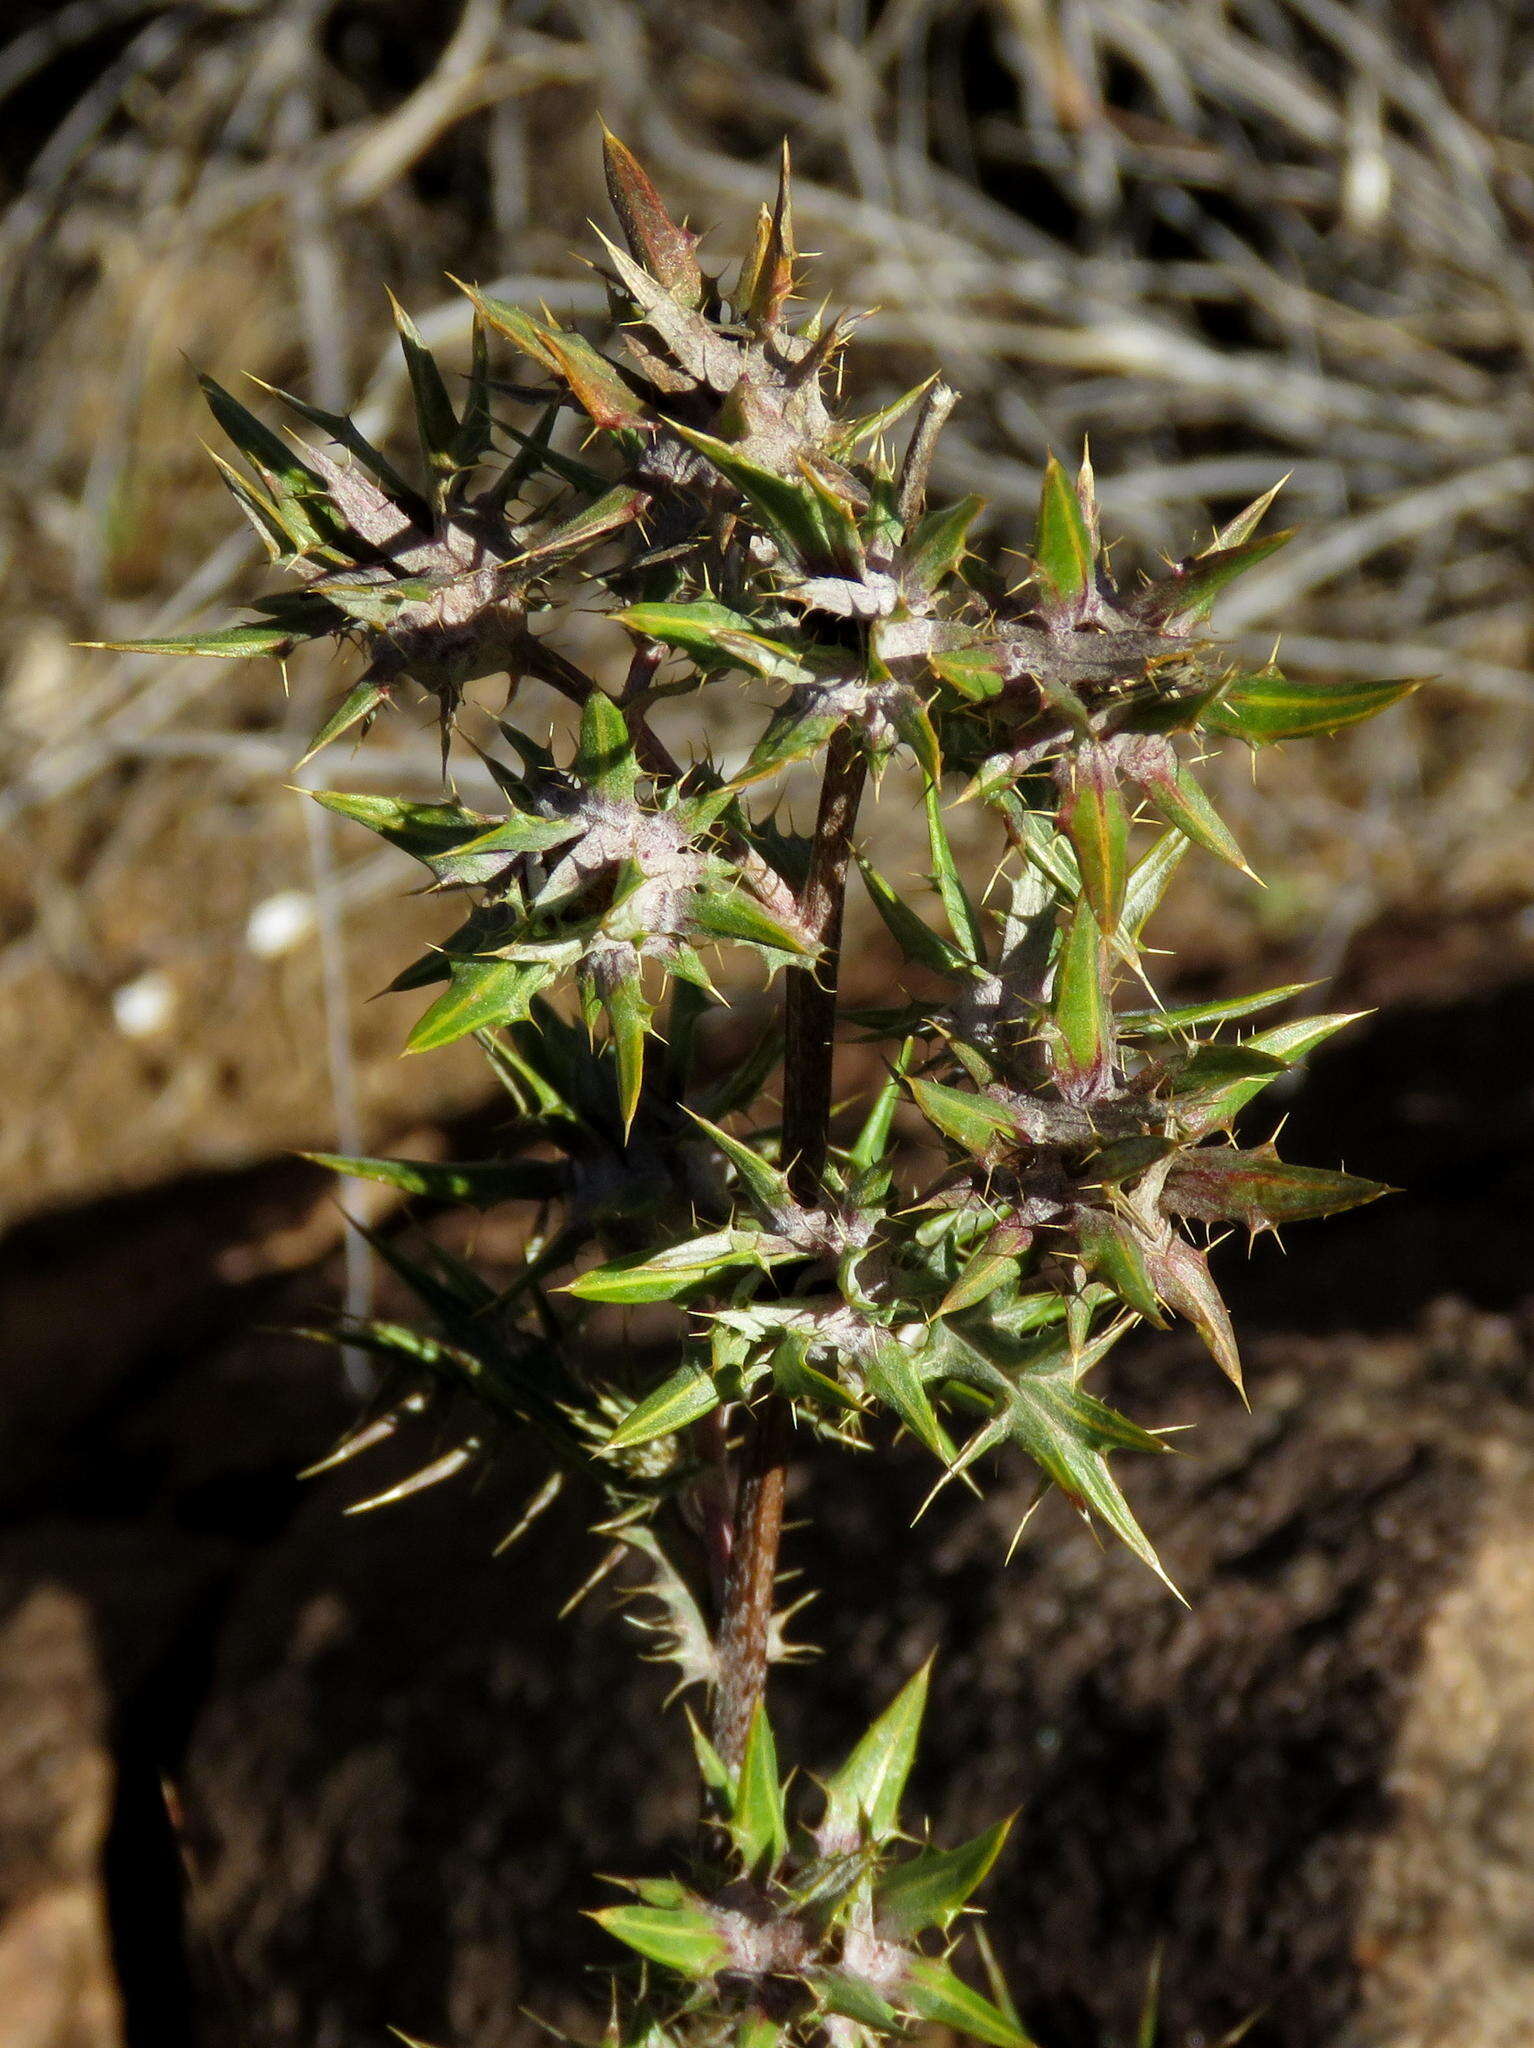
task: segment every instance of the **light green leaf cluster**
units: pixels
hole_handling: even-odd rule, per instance
[[[726,2026],[737,2044],[770,2038],[788,2048],[805,2048],[828,2037],[848,2048],[903,2034],[918,2021],[939,2022],[993,2048],[1029,2048],[1015,2008],[985,1951],[990,1997],[975,1989],[954,1967],[954,1931],[1005,1845],[1012,1822],[1004,1820],[953,1850],[941,1850],[902,1831],[901,1812],[927,1699],[929,1668],[921,1668],[807,1801],[782,1773],[765,1708],[757,1707],[738,1770],[729,1770],[694,1723],[693,1734],[711,1822],[707,1846],[686,1878],[625,1881],[630,1900],[592,1915],[605,1930],[650,1966],[626,2038],[682,2043],[698,2019]],[[812,1821],[797,1819],[803,1805],[819,1811]]]

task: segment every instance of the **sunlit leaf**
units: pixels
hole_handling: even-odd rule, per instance
[[[593,691],[582,709],[579,744],[572,770],[578,779],[601,795],[623,802],[633,802],[639,772],[627,721],[617,703],[603,691]]]
[[[1329,734],[1370,718],[1401,701],[1422,686],[1420,679],[1378,680],[1359,678],[1312,682],[1288,678],[1272,665],[1259,672],[1235,677],[1201,719],[1206,728],[1259,746]]]
[[[788,926],[742,888],[727,891],[700,890],[692,906],[693,921],[700,933],[715,939],[748,945],[799,958],[810,958],[816,950],[801,931]]]
[[[726,1132],[695,1112],[688,1112],[731,1163],[759,1210],[769,1217],[789,1211],[795,1206],[786,1174],[763,1158],[752,1146]]]
[[[630,1448],[662,1436],[676,1434],[717,1407],[720,1397],[711,1376],[695,1359],[689,1359],[632,1410],[610,1434],[604,1447],[611,1452]]]
[[[894,1333],[877,1333],[863,1367],[868,1388],[932,1454],[947,1464],[954,1457],[954,1448],[937,1417],[910,1346]]]
[[[1069,758],[1059,821],[1076,854],[1083,890],[1104,933],[1116,932],[1124,909],[1128,879],[1128,813],[1114,772],[1102,749],[1092,747],[1079,749]]]
[[[600,539],[624,528],[641,516],[648,501],[644,494],[628,486],[616,486],[594,502],[547,533],[537,544],[516,557],[512,567],[541,570],[563,556],[580,553]]]
[[[693,1900],[670,1908],[638,1904],[617,1906],[593,1912],[590,1916],[610,1934],[647,1959],[695,1980],[708,1979],[726,1966],[729,1949],[702,1901]]]
[[[257,657],[286,657],[306,636],[273,625],[245,624],[200,634],[127,640],[86,641],[77,644],[87,648],[134,653],[238,659]]]
[[[748,1732],[737,1779],[730,1824],[731,1836],[746,1868],[753,1871],[777,1865],[787,1848],[787,1824],[773,1736],[764,1701],[758,1698]]]
[[[898,2038],[901,2030],[900,2016],[879,1991],[865,1979],[846,1969],[816,1969],[809,1979],[823,2011],[851,2021],[876,2035]]]
[[[981,646],[931,654],[928,658],[930,666],[940,679],[971,701],[982,703],[1000,694],[1007,683],[998,652],[995,648]]]
[[[456,449],[459,435],[458,419],[439,369],[413,321],[391,292],[389,298],[410,381],[420,441],[431,469],[441,480],[453,475],[458,465]]]
[[[947,831],[940,794],[935,779],[928,779],[924,794],[933,879],[956,941],[967,957],[979,965],[986,960],[985,936],[979,915],[960,874]]]
[[[899,2001],[923,2019],[951,2029],[991,2048],[1030,2048],[1029,2037],[1002,2011],[961,1981],[948,1963],[935,1958],[913,1957],[906,1964],[898,1993]]]
[[[607,191],[633,256],[686,307],[698,307],[703,297],[703,280],[694,251],[696,236],[672,220],[657,190],[636,156],[603,125],[603,149]]]
[[[554,970],[546,964],[474,959],[452,961],[449,989],[422,1015],[407,1039],[405,1050],[413,1054],[438,1049],[476,1031],[505,1027],[527,1016],[533,997],[552,979]]]
[[[874,1893],[880,1934],[889,1940],[905,1940],[931,1927],[945,1931],[989,1873],[1006,1841],[1012,1822],[1007,1818],[953,1851],[923,1850],[879,1880]]]
[[[860,859],[858,864],[861,877],[882,920],[906,958],[936,973],[952,976],[966,974],[971,966],[964,954],[928,926],[899,891],[865,860]]]
[[[434,868],[441,859],[458,854],[479,840],[493,821],[456,803],[423,803],[368,793],[316,790],[308,793],[327,811],[368,828],[391,845]]]
[[[1244,1388],[1239,1352],[1229,1314],[1202,1253],[1179,1237],[1172,1236],[1163,1247],[1146,1250],[1146,1261],[1159,1297],[1177,1314],[1190,1321],[1199,1332],[1214,1359],[1239,1392]]]
[[[321,750],[356,724],[370,720],[381,704],[388,701],[388,694],[383,685],[363,679],[351,690],[338,708],[318,729],[296,766],[301,768]]]
[[[764,1269],[792,1254],[780,1241],[752,1231],[721,1230],[649,1253],[633,1254],[590,1269],[569,1283],[565,1291],[589,1301],[635,1304],[671,1300],[731,1271],[755,1266]]]
[[[1046,461],[1032,553],[1039,580],[1048,595],[1062,605],[1076,605],[1090,589],[1093,570],[1093,544],[1076,491],[1053,454]]]
[[[674,431],[701,453],[740,491],[764,526],[796,565],[808,569],[833,569],[845,565],[845,529],[840,517],[829,516],[827,506],[807,476],[791,480],[757,463],[730,443],[673,422]]]
[[[1163,1009],[1122,1011],[1118,1013],[1118,1026],[1123,1033],[1152,1038],[1173,1037],[1201,1026],[1236,1020],[1289,1001],[1306,992],[1316,984],[1299,982],[1245,995]]]
[[[616,1059],[620,1114],[625,1134],[631,1129],[638,1109],[644,1077],[645,1050],[654,1010],[644,993],[641,975],[637,972],[615,976],[603,985],[602,1002]]]
[[[966,552],[968,533],[976,518],[984,508],[985,500],[971,494],[953,505],[928,513],[908,539],[902,558],[903,573],[908,584],[929,595],[955,570]]]
[[[1128,770],[1153,808],[1192,842],[1251,877],[1252,871],[1233,836],[1193,774],[1176,758],[1168,741],[1148,739]]]
[[[910,1077],[906,1084],[923,1115],[936,1128],[979,1159],[1019,1141],[1016,1121],[1002,1106],[972,1092],[917,1077]]]
[[[612,613],[613,621],[689,656],[700,668],[740,667],[739,641],[749,644],[760,637],[751,619],[714,600],[698,599],[685,602],[661,602],[635,605]]]
[[[1184,630],[1207,616],[1220,593],[1235,580],[1291,541],[1293,531],[1285,531],[1257,540],[1247,540],[1232,546],[1213,549],[1187,562],[1170,577],[1154,585],[1147,595],[1146,612]]]
[[[866,1836],[878,1842],[896,1831],[901,1801],[914,1760],[927,1697],[931,1668],[930,1659],[911,1679],[860,1739],[843,1765],[825,1781],[826,1809],[816,1837],[824,1854],[858,1847]]]
[[[1160,1328],[1166,1324],[1141,1246],[1129,1224],[1108,1210],[1079,1208],[1074,1215],[1075,1234],[1085,1265],[1137,1313]]]
[[[1112,1015],[1108,999],[1102,939],[1096,917],[1084,902],[1073,913],[1059,954],[1051,1010],[1056,1031],[1055,1068],[1062,1088],[1078,1100],[1098,1092],[1111,1072],[1114,1044]]]
[[[1215,1145],[1182,1151],[1173,1162],[1164,1184],[1161,1203],[1172,1213],[1206,1222],[1238,1222],[1252,1229],[1323,1217],[1376,1200],[1390,1190],[1385,1185],[1347,1173],[1281,1161],[1266,1147],[1250,1150]]]

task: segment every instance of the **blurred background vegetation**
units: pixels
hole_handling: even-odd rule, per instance
[[[1123,561],[1176,554],[1281,474],[1297,541],[1233,591],[1219,622],[1243,651],[1303,673],[1433,677],[1401,710],[1334,743],[1217,764],[1221,803],[1269,888],[1189,862],[1161,926],[1186,993],[1314,977],[1314,1004],[1383,1011],[1294,1101],[1294,1152],[1408,1184],[1411,1196],[1232,1270],[1253,1360],[1254,1414],[1218,1399],[1173,1338],[1136,1352],[1120,1393],[1170,1388],[1199,1437],[1135,1490],[1194,1605],[1185,1616],[1046,1509],[1007,1579],[995,1560],[1021,1509],[1015,1490],[905,1538],[910,1498],[826,1500],[846,1592],[805,1753],[823,1755],[930,1645],[943,1641],[928,1794],[953,1830],[1024,1799],[1023,1849],[999,1875],[992,1925],[1046,2048],[1127,2041],[1151,1956],[1166,1942],[1166,2042],[1193,2048],[1265,2005],[1254,2041],[1294,2048],[1524,2048],[1534,1996],[1534,1774],[1528,1274],[1534,858],[1534,15],[1507,0],[37,0],[33,0],[13,0],[0,33],[0,1206],[0,1334],[0,2038],[21,2048],[354,2048],[393,2023],[460,2048],[518,2048],[593,1957],[584,1873],[686,1834],[689,1790],[650,1729],[662,1689],[595,1616],[548,1621],[585,1567],[559,1540],[492,1563],[509,1516],[498,1488],[343,1523],[348,1485],[291,1479],[351,1413],[329,1358],[269,1330],[324,1320],[346,1279],[329,1187],[279,1154],[298,1145],[418,1152],[487,1143],[474,1056],[397,1057],[412,1005],[366,1000],[441,922],[403,857],[366,848],[285,787],[303,742],[350,677],[343,660],[241,665],[84,653],[72,643],[217,624],[266,579],[211,461],[193,369],[266,379],[409,444],[385,286],[460,364],[469,324],[446,271],[600,329],[604,294],[575,256],[603,213],[597,113],[630,142],[723,261],[793,145],[799,230],[822,289],[870,312],[852,359],[870,405],[941,366],[963,393],[938,484],[990,498],[986,547],[1023,546],[1046,452],[1091,451]],[[406,716],[316,766],[343,787],[434,785],[436,733]],[[471,1249],[491,1265],[515,1245],[490,1219]]]
[[[79,653],[71,641],[192,627],[256,588],[255,546],[199,442],[212,436],[190,368],[267,378],[392,439],[404,408],[385,285],[451,357],[468,324],[444,271],[600,324],[602,287],[572,255],[602,211],[597,111],[639,148],[674,203],[733,247],[791,138],[804,244],[823,249],[819,287],[871,312],[854,359],[872,402],[941,364],[964,395],[939,482],[990,497],[989,546],[1022,544],[1045,451],[1091,445],[1121,559],[1173,554],[1286,471],[1283,516],[1303,537],[1226,604],[1222,624],[1243,650],[1305,672],[1435,676],[1408,710],[1344,743],[1264,763],[1258,804],[1245,755],[1222,764],[1223,793],[1271,885],[1263,896],[1205,877],[1182,891],[1170,934],[1194,976],[1343,973],[1380,934],[1480,932],[1502,968],[1534,937],[1517,915],[1534,879],[1529,509],[1534,471],[1534,21],[1505,4],[1315,0],[557,0],[74,1],[21,8],[0,58],[0,318],[0,552],[7,594],[0,701],[0,1055],[15,1103],[0,1141],[0,1181],[12,1212],[364,1128],[465,1101],[472,1061],[398,1062],[399,1005],[363,1007],[399,942],[374,943],[378,896],[399,894],[408,864],[318,827],[283,785],[300,737],[343,681],[334,661],[244,667]],[[431,740],[396,723],[348,772],[397,782],[404,752],[430,787]],[[1481,948],[1459,936],[1453,972],[1479,972]]]

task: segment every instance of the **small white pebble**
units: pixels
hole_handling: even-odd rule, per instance
[[[298,890],[285,890],[272,895],[254,906],[246,923],[245,942],[250,952],[262,958],[274,958],[291,950],[312,932],[316,921],[315,903],[311,894]]]
[[[149,1037],[163,1030],[170,1022],[176,1006],[176,992],[170,978],[160,970],[149,970],[119,987],[111,997],[112,1014],[118,1030],[129,1038]]]
[[[1372,80],[1360,75],[1348,95],[1347,148],[1342,170],[1340,196],[1343,219],[1354,234],[1365,236],[1376,234],[1388,215],[1392,196],[1392,175],[1386,151],[1379,90]]]
[[[1341,209],[1348,226],[1358,235],[1371,235],[1377,232],[1388,215],[1392,196],[1392,182],[1390,168],[1382,148],[1368,147],[1352,150],[1345,159],[1341,183]]]

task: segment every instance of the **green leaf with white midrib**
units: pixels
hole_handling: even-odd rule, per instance
[[[914,1760],[930,1682],[931,1662],[929,1658],[864,1734],[840,1769],[825,1782],[825,1813],[816,1835],[823,1853],[857,1847],[866,1838],[881,1842],[897,1828],[901,1801]]]

